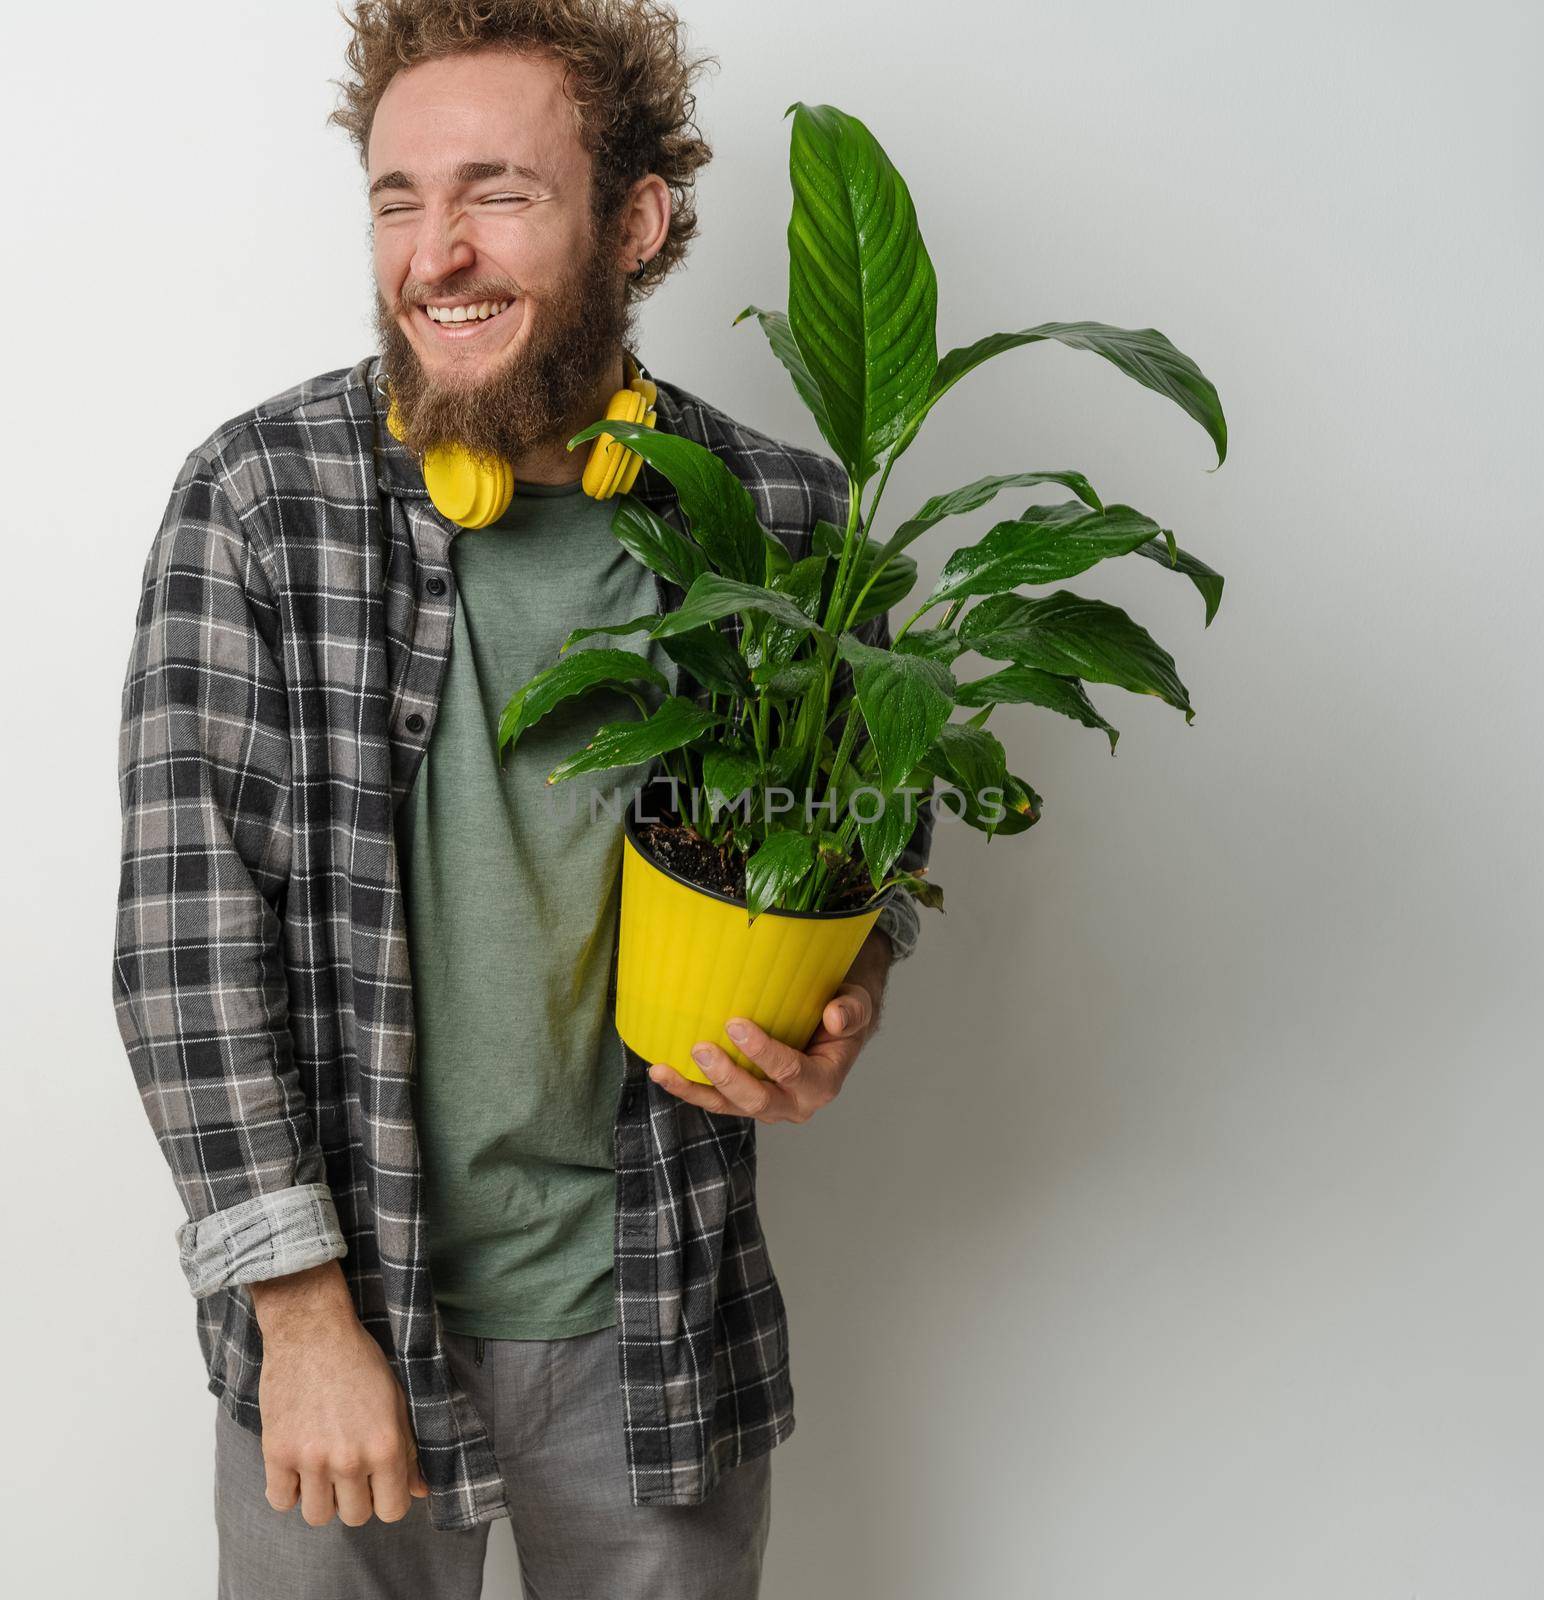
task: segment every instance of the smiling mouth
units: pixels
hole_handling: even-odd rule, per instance
[[[518,303],[516,299],[496,299],[488,301],[452,307],[433,304],[419,305],[414,308],[415,317],[428,324],[431,336],[437,340],[463,340],[479,336],[486,328],[502,319]]]

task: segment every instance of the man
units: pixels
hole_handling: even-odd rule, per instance
[[[564,447],[625,381],[636,298],[679,262],[695,226],[691,181],[711,153],[695,133],[677,20],[657,4],[368,0],[356,9],[341,122],[357,140],[368,173],[380,355],[306,381],[222,425],[186,459],[147,562],[124,698],[120,767],[125,829],[113,993],[137,1084],[188,1214],[177,1234],[217,1413],[216,1494],[223,1596],[478,1595],[489,1521],[511,1516],[528,1594],[553,1597],[754,1596],[769,1524],[769,1451],[794,1428],[785,1309],[755,1211],[756,1124],[805,1120],[836,1094],[877,1022],[888,967],[917,937],[910,902],[888,909],[802,1052],[749,1027],[743,1046],[766,1080],[706,1046],[707,1087],[624,1050],[612,1024],[619,832],[538,803],[554,740],[583,743],[561,719],[500,766],[488,731],[503,701],[573,627],[674,606],[681,594],[627,557],[608,529],[614,507],[578,493],[586,451]],[[661,380],[656,426],[706,443],[747,483],[764,523],[801,555],[815,520],[846,521],[846,476],[823,456],[769,439]],[[473,533],[442,517],[424,491],[423,451],[452,441],[508,459],[518,487],[507,513]],[[670,486],[645,466],[633,492],[683,528]],[[904,862],[924,863],[932,823],[925,807]],[[401,439],[386,425],[388,380]]]

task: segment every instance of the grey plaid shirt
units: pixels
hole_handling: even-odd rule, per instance
[[[147,558],[123,695],[119,774],[124,827],[112,978],[117,1019],[141,1097],[188,1216],[176,1233],[211,1389],[238,1423],[258,1433],[261,1339],[247,1285],[340,1258],[358,1316],[392,1362],[408,1400],[436,1528],[465,1528],[509,1512],[487,1429],[448,1367],[428,1269],[423,1191],[411,1101],[415,1019],[392,822],[431,737],[451,643],[455,585],[448,549],[458,530],[431,506],[415,463],[387,430],[375,356],[299,384],[224,424],[186,458]],[[770,1449],[794,1428],[785,1306],[757,1216],[755,1120],[700,1111],[649,1081],[644,1060],[628,1050],[615,1113],[615,1278],[627,1466],[634,1505],[690,1505],[706,1500],[723,1470]],[[711,447],[749,488],[763,523],[802,556],[817,518],[846,525],[847,479],[834,462],[745,428],[681,388],[659,384],[658,427]],[[671,485],[645,465],[633,491],[676,528],[686,529]],[[919,917],[902,896],[881,918],[899,957],[911,953]],[[933,819],[926,806],[902,864],[926,861]],[[883,617],[858,630],[875,642],[889,637]],[[660,580],[661,607],[678,605],[681,591]]]

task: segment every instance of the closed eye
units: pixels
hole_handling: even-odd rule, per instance
[[[527,201],[532,197],[523,195],[506,194],[486,197],[481,203],[490,204]],[[375,214],[381,218],[415,208],[405,204],[395,204],[379,208]]]

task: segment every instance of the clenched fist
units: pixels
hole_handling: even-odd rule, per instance
[[[299,1502],[304,1520],[315,1527],[328,1523],[335,1513],[347,1526],[360,1526],[374,1515],[384,1522],[399,1522],[408,1512],[412,1498],[430,1493],[420,1470],[405,1395],[381,1348],[358,1320],[336,1260],[289,1276],[250,1285],[265,1345],[258,1392],[268,1501],[278,1511],[290,1511]]]

